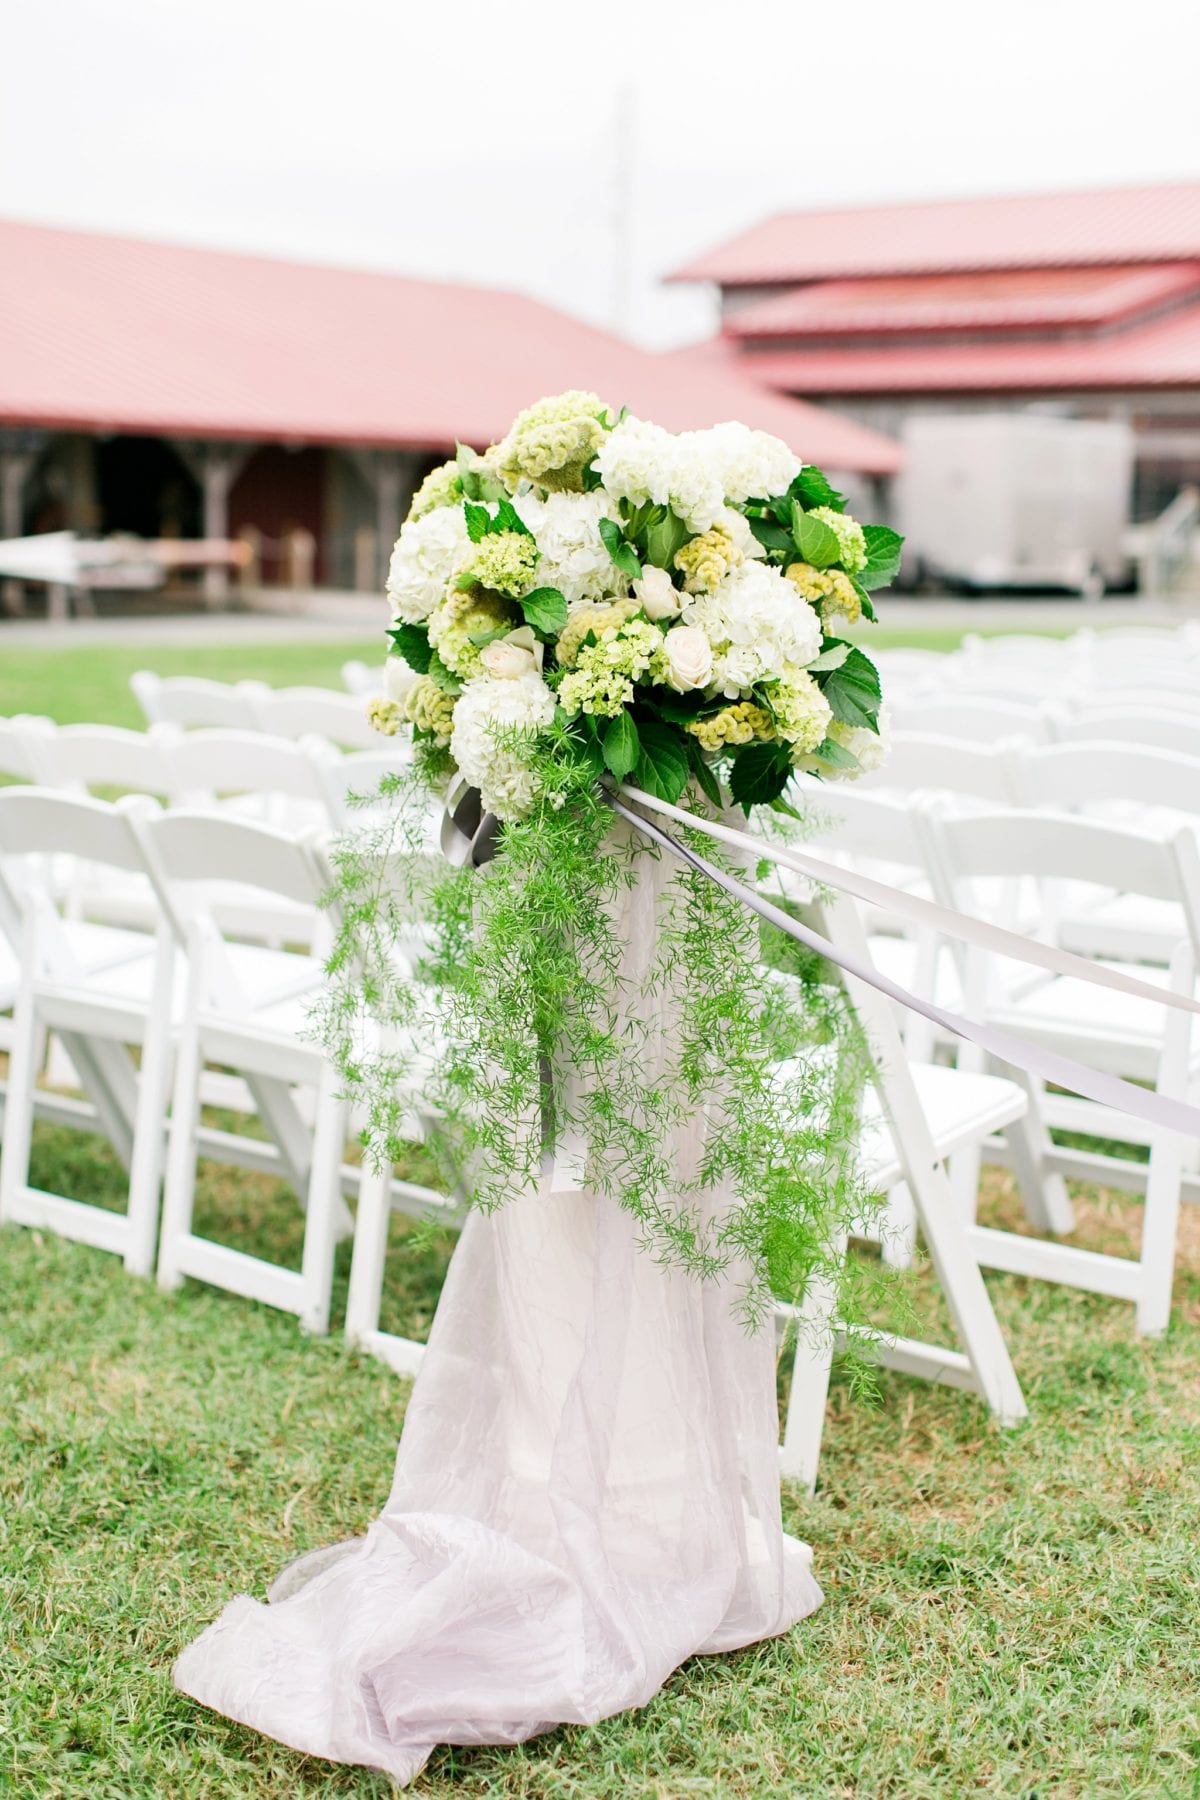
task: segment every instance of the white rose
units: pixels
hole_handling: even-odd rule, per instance
[[[538,661],[531,649],[522,644],[514,642],[512,636],[495,640],[483,647],[480,653],[480,664],[487,674],[495,678],[510,680],[538,672]]]
[[[693,626],[677,626],[666,634],[664,649],[667,665],[667,683],[677,692],[686,692],[706,686],[712,677],[713,659],[711,645],[703,631]]]
[[[416,672],[399,656],[389,656],[385,659],[384,670],[384,690],[387,698],[402,707],[409,692],[418,679]]]
[[[641,578],[633,583],[633,592],[649,619],[653,622],[678,616],[681,605],[680,596],[666,570],[651,565],[646,567]]]

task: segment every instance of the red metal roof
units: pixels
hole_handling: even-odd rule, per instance
[[[539,395],[582,386],[677,431],[735,417],[781,436],[804,457],[834,469],[888,474],[900,465],[900,449],[888,438],[751,382],[734,366],[684,354],[653,356],[533,300],[517,294],[0,222],[0,421],[70,429],[384,446],[439,451],[457,439],[481,446],[500,437],[516,412]]]
[[[875,393],[1062,391],[1200,387],[1200,306],[1191,306],[1142,325],[1100,334],[1039,342],[994,340],[984,343],[908,343],[886,346],[745,351],[736,359],[744,372],[776,388],[823,396]]]
[[[710,281],[729,286],[786,284],[824,278],[991,269],[1078,266],[1200,260],[1200,182],[1067,193],[969,199],[779,214],[674,270],[671,280]]]
[[[725,335],[741,340],[929,331],[1088,328],[1112,324],[1200,290],[1199,262],[1124,268],[995,271],[816,283],[783,292],[733,310],[724,322]]]

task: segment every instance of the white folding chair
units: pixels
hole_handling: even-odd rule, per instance
[[[1015,738],[994,743],[978,744],[924,732],[898,732],[893,735],[886,763],[878,770],[859,778],[855,785],[858,790],[936,791],[1006,806],[1018,804],[1021,798],[1014,765],[1022,747],[1032,740]]]
[[[294,831],[322,828],[327,822],[326,793],[309,754],[292,739],[258,730],[211,728],[179,734],[170,750],[171,776],[181,804],[193,808],[228,811],[242,817]]]
[[[882,1338],[876,1347],[882,1366],[979,1394],[1002,1425],[1014,1424],[1026,1415],[1025,1401],[968,1239],[967,1226],[952,1196],[944,1160],[985,1140],[996,1130],[1017,1126],[1025,1114],[1025,1095],[1013,1081],[934,1067],[914,1069],[907,1060],[889,1001],[867,982],[838,971],[872,1049],[875,1086],[864,1110],[861,1168],[866,1185],[893,1191],[901,1182],[910,1197],[961,1346],[957,1351],[906,1338]],[[799,1307],[777,1306],[779,1325],[796,1330],[790,1390],[780,1455],[782,1473],[812,1488],[816,1481],[833,1349],[840,1331],[832,1285],[817,1280]],[[809,901],[805,919],[832,943],[864,963],[871,961],[866,936],[853,902],[839,897]]]
[[[10,717],[0,717],[0,775],[19,782],[41,783],[44,779],[41,751],[57,728],[49,718],[31,715],[18,715]]]
[[[1195,991],[1200,942],[1200,846],[1190,828],[1165,841],[1067,815],[1031,812],[948,818],[932,806],[927,814],[939,897],[968,913],[987,913],[979,898],[982,882],[1023,874],[1141,896],[1178,906],[1186,931],[1164,971],[1141,965],[1117,965],[1144,981],[1190,995]],[[1138,1331],[1154,1335],[1168,1324],[1179,1204],[1184,1189],[1200,1199],[1200,1182],[1184,1173],[1188,1147],[1178,1133],[1129,1119],[1124,1113],[1078,1097],[1047,1095],[1044,1113],[1050,1125],[1101,1140],[1149,1147],[1148,1163],[1048,1144],[1043,1160],[1046,1173],[1087,1179],[1145,1195],[1141,1248],[1138,1258],[1123,1258],[996,1230],[973,1227],[971,1243],[985,1265],[1134,1301]],[[968,1014],[984,1016],[1019,1036],[1177,1098],[1186,1098],[1200,1077],[1200,1049],[1188,1014],[1070,979],[1048,975],[1022,989],[995,994],[989,961],[980,951],[962,954]]]
[[[1188,822],[1200,824],[1200,758],[1138,745],[1083,741],[1026,748],[1015,764],[1023,803],[1145,830],[1169,832]],[[1056,936],[1064,946],[1084,954],[1167,964],[1187,925],[1177,904],[1121,892],[1099,898],[1091,891],[1082,905],[1059,905]]]
[[[1051,725],[1050,736],[1053,741],[1068,743],[1081,742],[1118,743],[1173,751],[1190,756],[1200,756],[1200,711],[1189,714],[1174,710],[1174,704],[1163,703],[1153,708],[1129,709],[1115,705],[1110,709],[1085,708],[1077,711],[1051,709],[1048,715]]]
[[[255,724],[260,730],[295,740],[315,734],[343,747],[358,749],[379,749],[379,735],[368,722],[361,699],[330,689],[315,687],[294,687],[276,690],[265,688],[255,696]]]
[[[38,778],[43,784],[83,794],[106,788],[151,795],[165,801],[175,798],[169,752],[182,734],[176,726],[161,724],[144,731],[94,724],[71,724],[45,734],[36,747]]]
[[[184,728],[219,727],[250,730],[256,727],[255,696],[266,684],[248,681],[231,684],[205,678],[185,676],[161,677],[150,671],[137,671],[130,677],[130,686],[149,724],[170,723]]]
[[[160,1283],[170,1289],[188,1275],[292,1313],[312,1332],[327,1329],[335,1241],[350,1230],[343,1192],[356,1192],[371,1173],[344,1163],[349,1114],[338,1075],[312,1037],[308,1016],[324,985],[323,961],[319,957],[236,942],[223,932],[206,899],[212,883],[235,884],[281,898],[302,910],[317,906],[329,879],[313,839],[217,815],[181,810],[146,821],[141,832],[147,861],[172,917],[185,921],[189,978],[179,1035],[158,1269]],[[243,1161],[248,1142],[240,1134],[204,1133],[200,1123],[200,1082],[207,1062],[234,1070],[245,1082],[271,1142],[274,1166],[304,1198],[305,1224],[301,1270],[294,1271],[207,1239],[194,1230],[193,1209],[197,1159],[206,1148],[218,1159]],[[312,1094],[311,1105],[299,1104],[301,1094]]]
[[[165,922],[154,935],[109,932],[106,941],[80,922],[63,919],[39,873],[66,845],[76,859],[129,875],[144,867],[136,823],[156,808],[142,797],[113,804],[30,788],[0,793],[0,850],[4,904],[0,917],[21,908],[19,985],[15,1001],[0,1180],[0,1219],[35,1226],[121,1254],[131,1272],[146,1274],[152,1269],[162,1160],[165,1103],[169,1080],[174,938]],[[29,1184],[34,1112],[103,1130],[129,1174],[129,1199],[125,1215]],[[60,1100],[52,1105],[38,1089],[40,1046],[48,1030],[62,1039],[91,1107]],[[12,884],[12,864],[25,864],[20,889]],[[130,1045],[141,1049],[140,1068],[128,1054]]]
[[[893,726],[897,731],[931,733],[942,737],[979,744],[991,744],[1018,736],[1044,742],[1051,734],[1045,705],[956,692],[954,699],[903,701],[892,708]]]
[[[385,777],[400,772],[411,758],[409,741],[398,738],[384,740],[386,748],[377,737],[376,747],[368,750],[339,752],[324,740],[310,739],[306,746],[323,793],[330,822],[336,830],[351,831],[378,816],[383,808],[369,802],[376,796]],[[431,823],[430,848],[437,850],[437,838]],[[430,812],[438,821],[442,811],[440,804]]]
[[[383,691],[383,670],[378,667],[373,667],[358,659],[351,659],[342,664],[341,673],[344,686],[349,693],[357,698],[363,699]]]

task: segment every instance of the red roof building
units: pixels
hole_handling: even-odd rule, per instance
[[[339,586],[374,585],[416,481],[459,440],[482,447],[502,435],[516,412],[542,394],[583,386],[676,430],[736,417],[783,437],[803,456],[839,473],[886,476],[900,464],[897,445],[868,427],[806,404],[705,356],[653,356],[532,299],[511,293],[10,223],[0,225],[0,537],[59,527],[160,536],[259,534],[266,550],[300,527],[315,540],[318,577]]]
[[[1200,182],[1112,190],[792,213],[769,219],[674,273],[673,280],[714,282],[722,293],[722,335],[710,361],[749,375],[774,391],[800,395],[894,435],[914,412],[1044,406],[1079,416],[1127,418],[1135,428],[1138,458],[1138,514],[1158,512],[1185,483],[1200,481]]]

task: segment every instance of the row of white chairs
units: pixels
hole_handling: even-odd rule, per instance
[[[958,649],[942,652],[909,648],[883,649],[876,658],[893,693],[937,697],[968,691],[1012,697],[1076,701],[1137,688],[1194,696],[1200,687],[1200,621],[1189,621],[1181,626],[1077,633],[1064,639],[1026,633],[1004,633],[986,637],[967,633]]]
[[[986,796],[953,791],[958,765],[942,763],[943,781],[907,793],[849,790],[819,797],[825,817],[823,845],[833,859],[965,913],[1019,930],[1178,992],[1193,993],[1200,946],[1199,766],[1167,756],[1070,746],[1026,751],[1028,770],[1042,769],[1042,804],[1016,808],[1003,796],[1002,752],[994,752]],[[1109,1257],[1068,1244],[973,1228],[972,1241],[983,1263],[1133,1300],[1139,1330],[1156,1334],[1168,1323],[1179,1202],[1200,1197],[1197,1145],[1090,1101],[1028,1085],[1032,1112],[1019,1153],[1034,1164],[1003,1154],[1015,1166],[1031,1222],[1063,1236],[1074,1226],[1065,1175],[1143,1194],[1145,1209],[1140,1255],[1134,1260]],[[964,947],[926,928],[897,928],[875,914],[869,943],[876,962],[910,991],[1177,1098],[1195,1097],[1200,1082],[1200,1051],[1187,1015],[1069,979],[1030,971]],[[964,1070],[986,1066],[978,1055],[911,1015],[904,1031],[908,1053],[920,1062],[951,1053]],[[1126,1154],[1070,1149],[1052,1139],[1050,1128],[1128,1147]],[[973,1208],[979,1169],[960,1159],[958,1194],[964,1212]],[[1138,829],[1113,817],[1113,800],[1144,804]],[[1165,804],[1157,819],[1144,816],[1147,793]],[[940,757],[943,746],[916,745],[917,758]],[[893,1227],[904,1240],[904,1221],[893,1211]]]
[[[189,676],[161,677],[150,671],[138,671],[129,683],[149,725],[172,724],[186,729],[211,727],[264,732],[291,739],[315,734],[343,747],[368,749],[378,745],[378,737],[367,720],[361,698],[330,688],[310,686],[274,688],[260,681],[245,680],[234,683]]]
[[[346,1333],[404,1373],[416,1370],[423,1346],[379,1329],[388,1220],[393,1209],[458,1224],[456,1200],[346,1160],[346,1139],[355,1121],[305,1020],[322,982],[321,944],[269,948],[224,925],[212,894],[235,886],[308,911],[331,880],[325,840],[204,810],[164,810],[146,796],[111,802],[30,787],[0,791],[0,922],[19,960],[0,1173],[0,1220],[50,1230],[121,1255],[128,1269],[175,1287],[186,1275],[295,1314],[311,1332],[328,1326],[334,1250],[339,1236],[355,1233]],[[971,1354],[898,1339],[883,1351],[900,1368],[975,1389],[1004,1417],[1019,1417],[1023,1402],[961,1229],[952,1216],[940,1162],[1002,1130],[1013,1136],[1017,1158],[1028,1099],[1014,1082],[991,1074],[908,1068],[893,1024],[877,1020],[883,1077],[864,1121],[864,1166],[878,1185],[909,1182],[921,1220],[954,1280],[949,1304]],[[288,1270],[197,1231],[193,1206],[197,1163],[202,1155],[281,1175],[301,1196],[305,1217],[301,1268]],[[104,1131],[129,1173],[129,1201],[125,1214],[32,1185],[29,1168],[35,1115],[65,1116],[68,1122]],[[48,872],[63,857],[149,883],[159,906],[153,930],[104,929],[64,912]],[[786,1472],[809,1482],[816,1476],[831,1339],[803,1335],[796,1346],[804,1377],[794,1382],[782,1452]],[[257,1114],[265,1136],[218,1130],[202,1121],[205,1074],[213,1066],[234,1073],[246,1092],[238,1110]],[[50,1032],[64,1043],[82,1099],[48,1093],[41,1077],[41,1047]],[[427,1121],[421,1096],[425,1046],[412,1044],[411,1131],[419,1138]],[[353,1222],[343,1205],[345,1194],[358,1200]],[[842,915],[852,941],[858,923]]]

